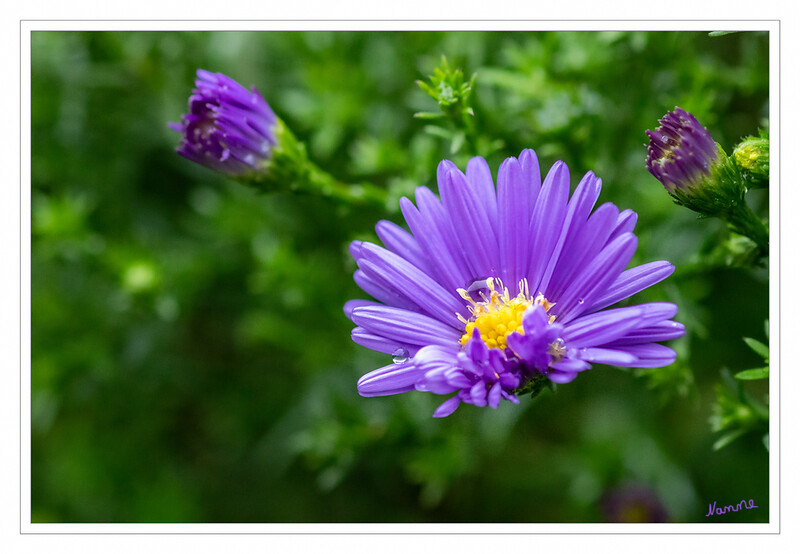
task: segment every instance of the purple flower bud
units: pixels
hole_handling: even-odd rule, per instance
[[[654,131],[646,130],[650,143],[648,147],[647,168],[663,185],[671,193],[678,189],[686,190],[692,188],[710,174],[710,169],[719,159],[718,147],[708,132],[693,115],[676,106],[674,111],[669,112],[659,121],[661,125]]]
[[[254,87],[249,91],[234,80],[220,73],[213,73],[198,69],[193,93],[189,100],[189,113],[183,115],[180,123],[170,123],[169,127],[184,135],[176,151],[187,159],[231,176],[241,176],[259,170],[263,162],[270,158],[272,147],[276,144],[275,129],[277,118],[267,103]]]

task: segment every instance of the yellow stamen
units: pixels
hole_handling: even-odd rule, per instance
[[[475,301],[466,289],[458,289],[458,293],[469,303],[468,308],[473,316],[468,320],[459,315],[459,319],[465,324],[465,332],[459,341],[463,347],[472,337],[474,329],[478,327],[482,339],[488,347],[504,349],[507,345],[507,336],[512,333],[517,332],[524,334],[522,319],[524,312],[533,305],[542,305],[546,312],[555,304],[547,301],[541,292],[535,298],[530,295],[527,280],[523,278],[519,283],[519,293],[512,298],[508,290],[499,279],[488,278],[486,282],[490,297],[481,292],[482,301]],[[550,316],[550,323],[554,322],[555,316]]]

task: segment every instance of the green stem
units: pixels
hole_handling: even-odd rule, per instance
[[[238,180],[245,184],[253,186],[267,192],[284,191],[321,196],[346,205],[373,207],[379,208],[383,211],[392,210],[388,203],[388,194],[386,190],[367,183],[357,184],[344,184],[320,168],[309,159],[304,144],[297,140],[283,122],[279,120],[275,129],[277,141],[271,157],[260,170]]]
[[[346,204],[372,206],[384,209],[389,209],[387,205],[387,191],[368,183],[352,184],[346,184],[337,180],[312,163],[308,162],[309,171],[307,175],[307,186],[299,189],[312,193]]]
[[[762,256],[766,256],[769,251],[769,232],[766,223],[755,215],[746,203],[742,200],[735,209],[727,213],[724,217],[734,231],[739,234],[749,238],[760,248]]]

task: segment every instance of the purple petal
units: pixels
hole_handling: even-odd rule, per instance
[[[346,302],[343,309],[345,314],[348,318],[351,318],[353,310],[358,307],[369,306],[375,306],[380,304],[368,300],[354,299]]]
[[[484,362],[488,360],[489,354],[489,349],[488,347],[481,338],[480,331],[476,326],[473,330],[473,335],[467,343],[466,352],[470,359],[475,362]]]
[[[400,198],[401,210],[415,238],[423,249],[428,259],[447,288],[454,291],[468,285],[472,276],[461,253],[461,249],[457,246],[450,223],[444,211],[437,198],[426,187],[419,187],[416,191],[416,197],[419,207],[418,211],[407,198]]]
[[[560,298],[574,279],[592,260],[605,245],[618,214],[617,207],[610,203],[605,203],[598,208],[588,219],[585,224],[573,227],[573,232],[564,248],[564,254],[560,257],[553,276],[546,288],[541,288],[547,298],[554,299]]]
[[[569,172],[567,166],[560,161],[555,163],[548,173],[533,210],[530,225],[530,234],[532,241],[531,250],[536,253],[532,258],[528,273],[528,284],[532,293],[539,292],[539,284],[560,235],[567,209],[567,200],[569,196]]]
[[[519,156],[519,161],[522,171],[523,184],[527,187],[529,194],[529,200],[528,205],[532,207],[536,204],[541,188],[541,177],[539,164],[537,156],[533,150],[529,149],[524,149]]]
[[[620,237],[605,247],[583,272],[578,275],[561,297],[556,300],[556,305],[551,313],[557,315],[560,322],[564,324],[584,312],[597,296],[603,293],[607,288],[622,272],[632,257],[637,245],[637,238],[631,234],[627,234]]]
[[[364,243],[364,241],[354,240],[349,244],[348,248],[349,252],[353,259],[357,261],[360,259],[362,246]]]
[[[570,382],[576,378],[577,373],[568,371],[555,370],[547,374],[548,379],[555,383],[560,384],[564,384]]]
[[[499,382],[496,382],[491,388],[487,396],[487,401],[489,406],[494,409],[498,408],[501,397],[501,386]]]
[[[443,203],[449,214],[456,236],[460,239],[458,243],[463,250],[472,275],[486,277],[496,274],[499,264],[497,258],[497,240],[493,230],[492,224],[486,209],[481,203],[480,198],[470,186],[465,176],[458,169],[452,169],[446,173],[443,180],[439,181],[439,188]]]
[[[396,292],[391,284],[382,280],[378,275],[368,275],[364,270],[360,269],[354,273],[354,282],[365,292],[380,302],[384,304],[414,311],[419,311],[418,305],[410,301]]]
[[[520,163],[515,158],[507,158],[501,166],[498,173],[497,190],[498,215],[500,224],[498,231],[498,243],[503,282],[510,290],[512,295],[518,293],[518,282],[527,275],[528,259],[530,207],[528,202],[530,197],[530,184],[524,181]]]
[[[355,327],[351,333],[351,337],[354,342],[365,347],[379,352],[393,355],[404,352],[403,357],[409,357],[414,356],[419,347],[413,345],[400,343],[398,341],[389,339],[372,333],[361,327]]]
[[[496,193],[490,169],[484,158],[480,157],[474,157],[469,160],[466,171],[466,178],[469,184],[470,189],[478,201],[478,204],[484,209],[493,231],[496,236],[497,232],[497,218],[498,214]]]
[[[610,343],[606,346],[618,346],[649,343],[676,339],[684,335],[685,329],[684,324],[674,321],[663,321],[660,323],[642,328],[634,329],[626,334],[625,336]]]
[[[457,345],[441,346],[443,345],[431,345],[421,348],[414,358],[414,362],[416,366],[426,373],[433,371],[444,372],[458,364],[458,353],[460,350]]]
[[[376,233],[388,250],[400,256],[404,259],[424,272],[430,274],[431,272],[427,259],[422,249],[415,238],[409,233],[394,223],[385,220],[381,220],[375,225]]]
[[[394,291],[407,299],[416,303],[422,311],[455,328],[462,328],[461,322],[457,319],[456,314],[469,315],[464,303],[429,276],[399,256],[385,249],[366,242],[362,247],[359,265],[368,275],[377,277],[380,281],[392,284]]]
[[[677,356],[676,352],[670,348],[659,344],[646,344],[642,345],[614,346],[616,350],[629,353],[639,358],[634,362],[628,365],[631,367],[644,368],[654,368],[666,366],[674,362]]]
[[[501,390],[501,396],[515,404],[519,404],[519,400],[514,394],[507,392],[503,390],[502,392]]]
[[[639,292],[668,277],[676,269],[668,261],[656,261],[648,263],[623,271],[599,297],[593,302],[587,311],[596,311],[614,304]]]
[[[403,364],[394,364],[377,369],[361,377],[357,384],[358,394],[365,397],[384,396],[391,395],[414,390],[414,384],[421,376],[421,371],[408,362]]]
[[[457,409],[461,402],[461,400],[458,396],[454,396],[441,404],[434,412],[433,417],[441,418],[442,417],[446,417],[453,413]]]
[[[551,364],[551,368],[562,372],[575,373],[587,370],[591,368],[589,364],[583,360],[567,358],[559,362]]]
[[[643,310],[643,327],[653,325],[674,317],[677,313],[678,308],[674,303],[666,302],[651,302],[634,306]]]
[[[574,258],[573,247],[565,250],[565,245],[570,244],[584,227],[591,211],[600,193],[601,187],[601,181],[590,171],[583,177],[569,201],[567,212],[563,227],[543,276],[536,290],[543,291],[547,290],[554,271],[559,263],[562,252],[567,260]]]
[[[481,380],[474,385],[469,391],[469,396],[472,404],[476,406],[482,407],[487,405],[486,394],[486,386],[485,382]]]
[[[369,332],[403,344],[417,345],[422,346],[436,344],[446,346],[457,344],[461,336],[459,332],[435,319],[421,314],[398,308],[386,306],[365,306],[353,309],[352,319],[355,324],[364,328]]]
[[[564,326],[563,337],[569,346],[575,348],[597,346],[602,345],[622,337],[632,329],[641,325],[644,311],[638,307],[627,307],[608,310],[587,315],[577,319]]]
[[[618,350],[603,348],[583,348],[578,351],[578,356],[583,360],[587,362],[611,365],[628,365],[637,360],[636,356],[630,353]]]
[[[617,219],[614,230],[608,239],[608,243],[612,241],[623,234],[633,231],[637,222],[638,217],[637,213],[630,209],[621,211]]]
[[[415,390],[423,392],[429,392],[441,395],[453,393],[461,389],[462,387],[451,383],[447,380],[444,374],[436,374],[432,375],[423,375],[415,385]]]

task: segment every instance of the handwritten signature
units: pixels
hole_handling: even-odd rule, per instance
[[[754,503],[754,499],[746,500],[744,499],[735,505],[728,505],[720,507],[717,507],[716,500],[713,504],[709,504],[709,511],[706,517],[714,515],[722,515],[731,511],[736,512],[743,508],[748,509],[759,508]]]

